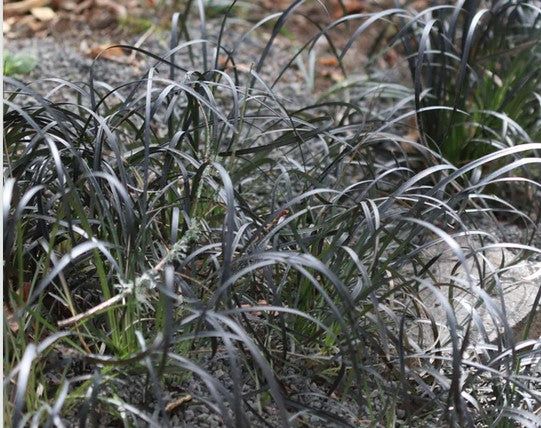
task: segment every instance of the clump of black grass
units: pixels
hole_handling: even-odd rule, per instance
[[[439,151],[451,162],[461,165],[485,154],[520,143],[539,140],[540,94],[541,9],[530,2],[497,1],[484,4],[461,2],[453,6],[447,5],[437,6],[421,12],[412,19],[400,19],[400,29],[394,37],[400,42],[408,56],[409,67],[415,87],[415,102],[417,113],[417,122],[427,143]]]
[[[141,79],[112,90],[91,79],[87,85],[58,80],[53,94],[65,94],[65,101],[54,101],[15,79],[5,78],[4,123],[4,268],[6,305],[4,324],[5,394],[4,414],[13,426],[61,425],[66,417],[72,422],[170,425],[173,410],[198,402],[220,416],[226,426],[296,426],[308,415],[346,426],[366,422],[386,424],[431,424],[441,420],[456,426],[521,424],[535,426],[539,420],[539,341],[525,339],[540,297],[535,297],[526,329],[515,336],[507,319],[502,281],[506,271],[538,249],[531,245],[502,242],[496,232],[475,225],[504,211],[522,224],[526,238],[538,233],[537,220],[515,206],[515,202],[485,192],[493,185],[520,183],[539,193],[539,183],[523,172],[540,168],[539,145],[531,142],[527,129],[519,129],[526,143],[505,147],[509,134],[492,136],[503,144],[458,166],[425,140],[434,136],[420,126],[420,143],[404,137],[403,121],[413,115],[420,121],[433,108],[421,104],[419,77],[434,23],[427,24],[418,47],[414,89],[365,79],[360,87],[344,85],[334,97],[292,111],[278,92],[279,81],[267,82],[260,74],[273,54],[272,46],[288,18],[303,2],[298,1],[278,16],[269,41],[252,68],[235,65],[242,44],[225,44],[225,17],[216,40],[206,34],[203,2],[199,2],[201,39],[185,40],[187,14],[174,14],[170,50],[161,55],[139,50],[157,62]],[[349,416],[315,406],[301,386],[307,377],[335,400],[347,401],[355,413]],[[402,8],[381,13],[350,15],[319,31],[313,42],[344,22],[361,22],[354,39],[372,22],[391,16],[412,19]],[[138,395],[130,387],[131,378],[143,375]],[[438,110],[460,110],[447,97]],[[455,263],[449,272],[440,273],[444,257]],[[213,360],[225,360],[220,374],[211,369]],[[488,255],[497,250],[505,257],[496,265]],[[167,77],[156,73],[156,66],[168,67]],[[445,67],[434,67],[431,74],[447,73]],[[510,133],[510,119],[500,119]],[[342,56],[327,38],[339,61]]]

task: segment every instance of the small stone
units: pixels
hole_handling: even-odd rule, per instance
[[[209,417],[209,415],[207,414],[201,414],[196,417],[196,421],[201,422],[207,422]]]

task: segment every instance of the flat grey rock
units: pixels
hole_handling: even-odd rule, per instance
[[[525,260],[517,261],[517,251],[501,247],[496,244],[481,246],[468,236],[455,239],[460,248],[453,251],[447,243],[439,243],[426,249],[423,257],[427,260],[439,254],[439,259],[430,269],[437,281],[425,281],[421,287],[420,299],[439,325],[440,333],[444,337],[449,334],[447,314],[442,299],[450,304],[454,311],[458,325],[464,332],[470,321],[477,338],[492,342],[497,339],[498,335],[504,333],[504,318],[512,330],[516,340],[521,338],[525,320],[533,310],[539,312],[539,305],[534,308],[541,285],[541,262],[533,260]],[[535,339],[540,338],[539,325],[539,315],[535,319],[528,337]],[[466,264],[460,262],[461,256],[465,256]]]

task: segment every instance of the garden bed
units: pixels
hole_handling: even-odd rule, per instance
[[[503,421],[535,426],[539,421],[539,289],[541,234],[539,230],[540,144],[535,143],[540,106],[525,95],[538,77],[528,72],[518,51],[505,93],[493,80],[477,78],[493,46],[478,44],[479,64],[467,53],[457,34],[470,43],[468,9],[441,6],[441,17],[456,33],[446,35],[456,46],[441,45],[429,16],[411,9],[354,12],[338,19],[351,25],[323,31],[336,37],[338,53],[322,42],[302,46],[307,40],[280,27],[285,17],[302,23],[304,9],[276,16],[254,30],[241,4],[222,28],[223,11],[204,21],[194,8],[189,19],[177,14],[179,38],[160,21],[147,34],[112,31],[103,38],[93,32],[65,42],[52,33],[41,39],[9,40],[7,50],[27,52],[39,60],[35,69],[23,78],[4,80],[5,180],[4,234],[6,294],[4,413],[15,424],[169,426],[491,426]],[[513,44],[539,30],[533,9],[520,6],[519,16],[493,5],[492,16],[529,31],[513,33]],[[393,46],[355,70],[355,52],[367,52],[367,38],[361,34],[371,20],[378,25],[368,35],[383,33],[375,48],[391,42]],[[433,35],[431,49],[447,51],[463,83],[450,80],[426,42]],[[113,47],[97,56],[93,49],[110,44],[137,45],[142,51]],[[352,51],[340,53],[358,35],[365,38]],[[403,31],[384,30],[389,20]],[[184,24],[194,40],[185,44]],[[505,62],[497,71],[505,81]],[[512,79],[524,71],[520,86]]]

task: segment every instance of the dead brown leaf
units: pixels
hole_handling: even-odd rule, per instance
[[[249,311],[248,313],[252,314],[256,316],[262,315],[260,311]],[[241,304],[241,308],[249,308],[253,307],[252,305],[248,304]]]
[[[333,56],[331,57],[324,57],[319,59],[318,61],[320,65],[325,66],[334,67],[339,65],[339,62],[337,58]]]
[[[99,55],[99,59],[104,59],[116,62],[124,63],[128,63],[128,58],[123,48],[113,45],[104,44],[92,46],[85,54],[88,58],[96,59]]]
[[[257,301],[257,306],[271,306],[265,299],[261,299]],[[256,316],[260,316],[263,312],[255,310],[253,311],[252,311],[247,312]],[[253,307],[252,305],[248,304],[241,304],[241,308],[249,308]],[[276,311],[272,311],[271,314],[275,316],[277,316],[280,314]]]
[[[337,19],[345,15],[353,14],[362,12],[366,9],[366,5],[364,0],[344,0],[341,2],[335,0],[333,6],[332,13],[334,18]]]

